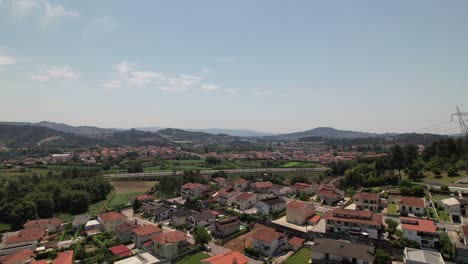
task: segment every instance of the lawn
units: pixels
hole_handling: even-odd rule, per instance
[[[199,264],[202,259],[205,259],[211,257],[211,256],[203,252],[200,252],[194,255],[184,257],[183,259],[175,263],[180,264]]]
[[[389,214],[396,215],[398,214],[397,209],[397,205],[394,203],[389,203],[387,207],[387,213]]]
[[[303,162],[291,161],[286,163],[281,167],[286,168],[312,168],[317,167],[317,164],[308,162]]]
[[[34,174],[41,175],[45,175],[47,174],[49,170],[42,168],[25,168],[23,172],[21,169],[14,168],[10,169],[3,168],[1,169],[0,170],[0,177],[14,177],[26,175],[26,176],[30,176]]]
[[[0,233],[7,231],[9,231],[11,227],[10,226],[10,225],[6,223],[0,222]]]
[[[309,250],[305,248],[303,248],[301,249],[295,253],[285,261],[285,264],[293,264],[304,263],[308,263],[310,259],[311,255]]]
[[[119,208],[128,206],[129,204],[129,200],[132,196],[133,197],[140,195],[144,193],[144,191],[140,192],[126,193],[116,193],[112,198],[107,204],[107,208],[110,210],[114,210]]]
[[[438,209],[437,214],[438,212],[439,219],[440,221],[451,222],[451,220],[448,214],[444,211],[439,211]]]
[[[441,176],[437,176],[430,172],[425,173],[425,177],[422,180],[426,182],[440,182],[453,183],[457,181],[468,177],[468,173],[460,171],[459,174],[459,176],[449,177],[448,176],[446,172],[442,172],[442,174]]]
[[[143,193],[149,190],[156,182],[154,181],[113,181],[110,183],[114,186],[116,193],[117,194],[136,193],[138,192]]]

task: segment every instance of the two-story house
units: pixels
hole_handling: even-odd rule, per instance
[[[244,193],[240,193],[236,198],[236,208],[243,211],[251,208],[255,206],[256,204],[257,199],[257,195],[253,193],[249,193],[245,192]]]
[[[293,191],[290,187],[282,185],[274,184],[270,189],[270,193],[276,196],[285,196],[290,195],[294,192]]]
[[[97,219],[102,225],[106,231],[114,232],[116,227],[117,226],[127,221],[127,217],[121,213],[115,211],[111,211],[109,212],[103,213],[98,215]]]
[[[158,256],[164,258],[169,259],[177,255],[182,252],[182,251],[191,244],[187,240],[185,233],[177,230],[178,231],[170,231],[172,232],[158,234],[151,237],[152,245],[152,251]]]
[[[150,238],[154,235],[162,233],[162,229],[158,227],[153,225],[144,225],[146,226],[142,226],[132,229],[134,243],[137,248],[141,248],[143,244],[144,243],[150,240]]]
[[[182,198],[186,199],[189,198],[194,199],[200,197],[203,192],[207,190],[208,190],[208,186],[198,183],[187,183],[183,185],[182,185],[180,190]]]
[[[401,229],[403,232],[404,237],[411,241],[418,243],[422,248],[435,248],[435,244],[438,240],[438,235],[436,230],[436,226],[432,220],[422,219],[418,218],[404,217],[400,217],[401,225]]]
[[[267,215],[273,212],[280,212],[284,210],[285,210],[286,205],[286,201],[281,198],[277,197],[269,197],[271,198],[266,198],[258,201],[256,205],[257,213],[261,214],[265,214]]]
[[[232,217],[231,217],[219,220],[213,221],[210,226],[210,233],[215,237],[220,238],[224,238],[229,236],[239,231],[240,226],[240,222],[236,216]]]
[[[383,228],[382,215],[369,211],[355,210],[339,208],[334,209],[330,210],[322,217],[326,220],[326,232],[329,233],[338,232],[342,232],[347,234],[351,234],[364,235],[375,239],[380,238]]]
[[[316,190],[316,186],[315,186],[311,184],[299,182],[296,182],[295,184],[291,186],[291,188],[296,194],[300,195],[302,194],[309,195],[313,194]]]
[[[236,200],[235,200],[237,196],[239,193],[237,190],[231,187],[227,188],[224,188],[219,191],[217,195],[217,201],[222,205],[229,205],[234,204]]]
[[[445,264],[445,262],[442,256],[439,252],[431,250],[424,250],[405,247],[404,252],[404,256],[403,260],[405,264],[427,264],[425,263],[432,264]],[[462,263],[466,263],[464,262],[459,262]]]
[[[461,205],[458,199],[452,197],[450,198],[449,198],[441,200],[442,203],[444,207],[446,213],[449,215],[453,222],[461,222],[462,215],[461,214]]]
[[[132,229],[136,228],[139,226],[134,222],[128,222],[126,221],[116,226],[115,231],[114,229],[115,234],[118,239],[119,240],[124,242],[132,239]]]
[[[237,251],[230,251],[232,252],[228,252],[220,254],[204,259],[203,259],[199,262],[202,264],[246,264],[249,262],[248,260],[241,252]]]
[[[311,247],[311,259],[312,263],[316,264],[332,264],[345,263],[368,264],[372,264],[376,263],[375,254],[375,248],[372,246],[357,244],[342,240],[324,239],[315,239],[313,244]]]
[[[425,215],[425,202],[424,198],[402,196],[401,196],[397,198],[397,205],[398,211],[400,215],[407,216],[421,216]]]
[[[288,248],[287,242],[287,238],[285,235],[275,231],[274,229],[267,230],[269,231],[263,230],[257,231],[252,237],[253,241],[252,242],[252,248],[259,251],[263,255],[270,257],[272,257],[282,252]]]
[[[28,220],[24,225],[23,224],[25,230],[26,229],[45,228],[49,233],[54,233],[60,230],[62,223],[61,219],[55,218],[49,218],[47,219]]]
[[[268,193],[273,185],[270,181],[266,181],[262,182],[259,182],[251,183],[250,188],[257,193]]]
[[[182,210],[174,211],[172,214],[170,222],[172,226],[176,227],[179,226],[183,226],[187,224],[187,218],[190,216],[197,213],[190,210],[184,209],[180,209]]]
[[[380,203],[381,205],[379,194],[375,193],[361,192],[360,193],[356,193],[354,196],[354,202],[356,205],[356,209],[361,210],[367,210],[371,211],[376,212],[380,210]]]
[[[203,227],[208,227],[212,224],[211,223],[215,221],[215,215],[211,212],[207,210],[207,211],[202,212],[194,214],[191,215],[187,217],[187,225],[190,227],[196,227],[194,226]]]
[[[289,202],[286,207],[286,221],[293,224],[300,225],[307,223],[307,220],[314,214],[315,210],[314,205],[310,203],[302,202],[294,200],[294,201]]]
[[[337,202],[343,199],[344,197],[344,192],[340,190],[336,189],[332,187],[323,186],[317,191],[316,195],[317,199],[322,203],[328,205],[332,205]]]

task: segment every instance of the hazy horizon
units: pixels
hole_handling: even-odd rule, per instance
[[[270,133],[283,133],[303,131],[318,127],[332,127],[337,129],[378,133],[425,132],[420,129],[441,126],[440,132],[446,134],[459,133],[458,122],[448,123],[456,105],[468,112],[468,60],[467,1],[430,1],[352,2],[270,1],[204,2],[154,1],[141,3],[104,1],[0,0],[0,85],[3,100],[0,106],[0,120],[22,122],[48,121],[78,126],[94,126],[106,128],[167,127],[186,129],[247,129]]]

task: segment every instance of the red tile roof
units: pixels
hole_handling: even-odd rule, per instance
[[[329,197],[341,197],[342,195],[339,191],[333,188],[324,186],[317,191],[317,194],[322,196]]]
[[[290,209],[291,208],[302,209],[306,207],[312,205],[304,202],[300,202],[295,200],[292,201],[291,202],[287,204],[286,208]]]
[[[205,186],[205,185],[198,183],[187,183],[183,185],[182,184],[181,188],[186,189],[195,189],[204,188]]]
[[[335,216],[339,215],[342,216],[358,218],[371,218],[373,214],[371,211],[358,210],[354,210],[341,208],[335,208],[334,210],[334,214]]]
[[[32,263],[30,264],[47,264],[49,263],[45,260],[40,260],[36,261],[38,260],[34,260],[30,262]]]
[[[50,224],[56,225],[58,226],[62,224],[62,222],[60,219],[56,218],[48,218],[50,219],[45,219],[29,220],[24,224],[24,228],[31,228],[41,226],[47,226]]]
[[[315,215],[308,220],[310,223],[316,224],[320,221],[321,217],[320,215]]]
[[[58,253],[57,258],[53,260],[51,264],[72,264],[73,262],[73,255],[74,251],[72,250],[67,251]]]
[[[268,188],[273,186],[273,185],[270,181],[267,181],[263,182],[257,182],[252,184],[256,187],[254,188]]]
[[[125,222],[116,226],[115,231],[116,232],[120,234],[132,229],[133,229],[139,226],[137,225],[129,222]]]
[[[463,235],[468,236],[468,225],[465,225],[461,226],[461,231]]]
[[[292,238],[288,241],[288,245],[289,244],[296,247],[302,247],[303,243],[304,243],[304,239],[298,237],[294,237]]]
[[[140,201],[153,200],[154,198],[153,196],[148,194],[143,194],[145,195],[140,195],[134,198],[137,199]]]
[[[8,236],[4,243],[7,244],[12,244],[24,242],[39,241],[45,236],[47,232],[45,228],[43,227],[38,227],[40,228],[24,229],[20,230],[19,232],[14,235]]]
[[[410,230],[428,233],[436,233],[436,226],[432,220],[423,219],[407,217],[400,217],[402,229],[406,230]]]
[[[164,233],[155,235],[151,237],[151,240],[160,245],[179,242],[186,240],[186,236],[184,232],[178,231],[171,231],[173,232]]]
[[[122,245],[119,245],[109,248],[109,251],[113,253],[115,255],[119,255],[123,257],[124,257],[128,256],[132,254],[128,247],[124,246],[126,245],[120,244]]]
[[[205,259],[201,260],[201,263],[206,264],[230,264],[234,263],[241,264],[247,264],[248,260],[244,255],[237,251],[230,251],[232,252],[228,252],[221,254]]]
[[[279,237],[285,236],[271,228],[270,230],[260,230],[255,233],[252,237],[254,239],[259,240],[265,242],[269,244],[276,239],[281,238]]]
[[[312,185],[306,183],[296,182],[295,184],[290,187],[296,189],[301,190],[312,187]]]
[[[15,253],[0,257],[0,263],[5,264],[19,264],[26,263],[32,259],[36,256],[32,250],[26,249],[27,250],[22,250]]]
[[[132,229],[132,232],[139,236],[151,235],[157,233],[162,232],[161,228],[151,225],[145,225],[147,226],[142,226]]]
[[[417,207],[425,208],[425,203],[423,198],[401,196],[397,198],[397,205]]]
[[[379,199],[379,195],[376,193],[372,193],[362,192],[354,195],[354,199],[367,200],[378,201]]]
[[[255,194],[251,193],[242,193],[236,197],[238,198],[236,199],[243,200],[248,200],[252,198]]]
[[[105,221],[112,221],[120,219],[126,219],[128,218],[124,215],[118,212],[114,211],[109,211],[111,212],[104,213],[99,215],[100,218]]]
[[[334,221],[341,221],[351,223],[367,225],[378,226],[382,226],[382,215],[373,213],[372,214],[371,218],[367,219],[356,218],[350,217],[344,217],[337,215],[334,214],[334,210],[339,209],[337,208],[333,210],[329,210],[323,217],[324,219]],[[348,210],[351,211],[353,210]]]

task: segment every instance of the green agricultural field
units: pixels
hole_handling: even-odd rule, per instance
[[[211,256],[203,252],[199,252],[199,253],[189,256],[184,257],[183,259],[175,263],[180,264],[198,264],[202,261],[201,260],[211,257]]]
[[[309,162],[301,162],[295,161],[291,161],[286,163],[281,167],[286,168],[313,168],[317,167],[317,164]]]
[[[2,168],[4,169],[0,169],[0,178],[3,177],[9,177],[28,176],[32,176],[33,174],[42,175],[46,175],[49,171],[49,170],[42,168],[26,168],[23,170],[15,168],[10,169]],[[58,172],[54,172],[52,173],[56,173]]]
[[[307,248],[303,248],[301,249],[295,253],[285,261],[285,264],[291,264],[308,263],[311,257],[310,250],[306,249]]]
[[[468,172],[464,171],[460,171],[458,176],[450,177],[447,174],[447,172],[442,172],[440,176],[437,176],[430,172],[425,173],[425,177],[422,180],[425,182],[439,182],[454,183],[459,180],[466,178],[468,178]]]

